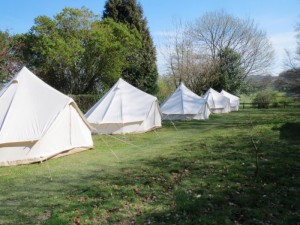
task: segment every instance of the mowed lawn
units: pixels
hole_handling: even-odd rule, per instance
[[[0,224],[219,224],[300,224],[300,108],[291,109],[249,109],[222,115],[211,115],[210,119],[205,121],[164,122],[162,129],[144,134],[109,136],[93,136],[95,147],[91,150],[37,164],[0,168]],[[255,146],[258,150],[258,169],[256,165]]]

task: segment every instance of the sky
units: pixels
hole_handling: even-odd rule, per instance
[[[136,0],[142,4],[144,15],[147,19],[149,28],[157,50],[157,62],[160,75],[163,75],[166,71],[166,67],[163,55],[164,48],[163,44],[166,33],[170,33],[174,27],[174,19],[179,19],[183,22],[191,22],[199,18],[206,12],[223,11],[241,19],[253,19],[257,25],[259,29],[265,31],[273,46],[275,53],[274,63],[270,71],[271,75],[276,75],[285,69],[284,62],[286,58],[285,49],[293,52],[296,50],[295,25],[300,22],[300,0]],[[24,0],[0,0],[0,31],[8,30],[11,34],[26,33],[34,24],[34,18],[45,15],[51,18],[62,11],[66,7],[80,8],[83,6],[91,10],[96,14],[102,15],[106,0]]]

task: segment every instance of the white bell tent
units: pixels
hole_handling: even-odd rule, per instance
[[[161,106],[162,118],[164,120],[189,120],[196,119],[194,120],[209,119],[210,111],[206,100],[193,92],[184,85],[184,83],[181,83],[173,94],[168,98],[165,101]]]
[[[218,92],[211,88],[210,87],[204,95],[203,98],[207,100],[211,112],[216,114],[219,113],[226,113],[230,112],[230,99],[224,96]]]
[[[232,111],[237,111],[239,110],[240,98],[227,92],[224,90],[223,89],[220,93],[226,97],[230,99],[231,112]]]
[[[157,128],[161,127],[161,116],[157,98],[138,89],[128,83],[121,78],[120,78],[110,90],[85,114],[87,119],[94,128],[93,132],[100,134],[115,134],[138,133],[142,133]]]
[[[0,92],[0,166],[5,166],[40,162],[53,157],[57,157],[79,151],[91,148],[93,145],[90,128],[84,117],[74,101],[69,97],[52,88],[37,77],[24,66],[16,75]]]

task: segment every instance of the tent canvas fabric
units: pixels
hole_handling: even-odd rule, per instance
[[[90,127],[88,123],[74,101],[69,97],[63,94],[46,84],[24,66],[16,75],[0,92],[0,166],[5,166],[40,162],[53,157],[57,157],[72,152],[88,149],[93,147],[93,142]]]
[[[230,112],[230,99],[224,96],[218,92],[211,88],[210,87],[204,95],[203,98],[207,100],[211,112],[216,114],[219,113],[226,113]]]
[[[223,89],[220,93],[226,97],[230,99],[231,112],[232,111],[237,111],[239,110],[240,98],[234,95],[229,93],[224,90]]]
[[[193,92],[184,85],[184,83],[181,83],[172,95],[169,96],[161,106],[162,118],[164,120],[190,120],[194,119],[196,120],[209,119],[210,111],[206,100]]]
[[[137,133],[141,133],[161,127],[161,116],[157,98],[138,89],[120,78],[110,90],[84,115],[93,127],[93,132],[100,134],[116,134]]]

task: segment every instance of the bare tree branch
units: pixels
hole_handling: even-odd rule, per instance
[[[273,55],[272,47],[264,32],[260,31],[255,24],[253,20],[243,20],[234,17],[222,11],[220,12],[216,12],[208,13],[189,25],[189,33],[195,42],[201,49],[201,50],[215,59],[219,51],[224,47],[231,48],[241,56],[242,60],[242,64],[245,72],[245,76],[256,74],[265,71],[270,65],[272,61]]]

